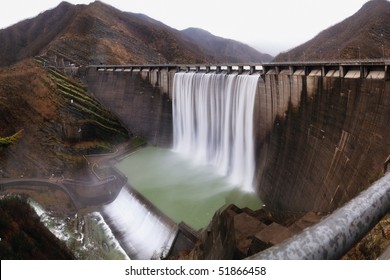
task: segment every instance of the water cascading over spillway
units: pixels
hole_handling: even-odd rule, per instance
[[[107,223],[116,233],[116,238],[121,241],[121,245],[131,259],[145,259],[158,258],[165,255],[169,249],[175,236],[175,229],[165,222],[156,214],[151,212],[149,208],[142,203],[137,197],[125,188],[123,188],[114,202],[103,207],[102,214]]]
[[[253,110],[259,75],[248,75],[205,73],[193,73],[178,73],[174,75],[173,96],[173,112],[174,150],[200,163],[213,164],[221,175],[227,175],[233,184],[241,185],[245,191],[253,192],[253,181],[255,169],[253,130]]]

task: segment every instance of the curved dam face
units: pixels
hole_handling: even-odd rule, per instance
[[[326,77],[312,75],[287,75],[282,73],[265,75],[265,81],[260,90],[257,109],[256,123],[261,123],[266,117],[268,128],[258,130],[257,150],[258,166],[257,180],[260,196],[269,208],[275,212],[291,214],[310,211],[330,212],[344,204],[383,175],[384,163],[390,152],[390,82],[383,79]]]
[[[384,164],[390,153],[390,83],[386,77],[369,75],[363,78],[357,78],[347,73],[342,77],[314,71],[279,71],[267,70],[258,81],[253,118],[253,127],[255,135],[255,179],[257,192],[268,208],[281,215],[298,215],[308,211],[328,213],[341,206],[366,188],[383,174]],[[173,142],[172,101],[171,97],[173,80],[176,69],[116,71],[115,69],[99,71],[97,67],[89,67],[85,73],[89,92],[115,113],[129,130],[147,140],[149,144],[162,147],[172,147]]]

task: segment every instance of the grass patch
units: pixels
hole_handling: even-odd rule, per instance
[[[0,148],[5,148],[9,146],[14,144],[15,143],[21,138],[23,131],[22,129],[11,136],[0,138]]]

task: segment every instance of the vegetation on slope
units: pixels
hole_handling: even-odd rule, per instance
[[[0,127],[2,142],[14,141],[15,145],[2,145],[0,152],[0,177],[30,177],[41,176],[48,177],[56,170],[60,170],[64,173],[81,169],[85,164],[82,154],[99,151],[103,148],[110,149],[110,145],[127,139],[127,132],[110,112],[99,105],[97,101],[90,97],[83,86],[75,80],[54,69],[41,66],[42,58],[37,58],[35,62],[31,59],[23,61],[10,67],[0,69],[0,117]],[[23,136],[15,143],[15,137],[6,139],[23,129]]]
[[[69,102],[70,108],[81,111],[84,114],[89,116],[89,119],[85,119],[84,122],[91,122],[102,129],[115,134],[126,136],[127,132],[108,110],[102,107],[100,103],[88,94],[85,86],[71,79],[71,78],[54,67],[49,67],[47,68],[49,78],[57,85],[57,93]],[[48,61],[41,57],[36,57],[35,60],[41,63],[48,63]]]
[[[39,218],[25,199],[19,198],[5,198],[0,200],[0,259],[4,260],[9,259],[16,260],[41,259],[52,259],[56,260],[67,259],[74,259],[73,254],[68,250],[64,244],[60,241],[41,223]]]
[[[390,245],[390,214],[387,214],[370,232],[349,251],[342,259],[355,260],[363,260],[361,259],[370,260],[375,260],[379,258]]]
[[[0,137],[0,150],[16,143],[16,142],[22,135],[23,130],[21,130],[12,135],[7,137]]]

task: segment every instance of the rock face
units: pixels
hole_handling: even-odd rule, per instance
[[[265,229],[268,226],[257,219],[247,213],[243,212],[234,216],[234,228],[236,243],[236,255],[240,258],[245,258],[248,254],[249,249],[252,243],[253,236]]]
[[[221,212],[217,212],[214,216],[212,220],[207,229],[203,231],[203,236],[201,240],[190,254],[190,259],[206,260],[210,260],[227,259],[225,260],[233,259],[234,255],[235,248],[234,227],[234,212],[230,209]]]
[[[195,247],[185,258],[196,259],[243,259],[268,248],[274,245],[282,242],[297,233],[319,221],[321,217],[312,212],[305,215],[298,219],[291,219],[282,223],[275,220],[270,213],[263,209],[256,211],[252,211],[246,208],[241,209],[234,205],[227,206],[227,208],[216,213],[208,227],[202,233],[202,235]],[[301,225],[302,229],[297,230]]]
[[[294,235],[294,233],[286,227],[283,226],[277,223],[273,223],[268,226],[263,230],[256,233],[253,239],[250,250],[251,253],[255,253],[266,249],[280,243]]]

